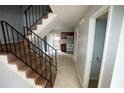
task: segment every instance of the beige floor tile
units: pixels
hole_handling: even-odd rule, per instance
[[[56,79],[54,87],[57,88],[80,88],[81,86],[78,78],[74,64],[74,62],[72,58],[72,55],[71,54],[59,52],[58,55],[58,70]]]

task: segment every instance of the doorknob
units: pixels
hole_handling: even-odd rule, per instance
[[[98,56],[96,59],[97,61],[95,62],[101,62],[100,58]]]

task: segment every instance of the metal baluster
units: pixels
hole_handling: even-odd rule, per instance
[[[53,48],[52,50],[52,62],[54,57],[53,52]]]
[[[42,62],[40,54],[39,53],[40,62],[39,67],[40,65],[40,73],[42,73]]]
[[[50,75],[51,87],[53,86],[52,83],[52,69],[51,65],[52,67],[51,59],[49,57],[50,69]]]
[[[1,50],[3,50],[1,40],[0,41],[0,49],[1,47],[0,52],[4,52]]]
[[[33,25],[35,22],[35,6],[33,6],[34,16],[34,22]]]
[[[34,61],[36,69],[36,72],[38,70],[37,67],[37,55],[35,54],[38,53],[34,50],[33,49],[34,53],[33,52],[34,56]],[[33,46],[33,48],[34,48],[34,47]],[[36,53],[35,53],[35,52],[36,52]]]
[[[56,58],[55,60],[56,56],[56,52],[57,51],[53,50],[54,52],[54,64],[56,60]]]
[[[7,43],[6,36],[4,26],[3,22],[1,22],[2,32],[3,32],[4,42],[6,47],[7,53],[8,51]]]
[[[34,44],[36,45],[36,36],[34,34]],[[35,51],[36,49],[36,48],[35,46]]]
[[[31,27],[31,14],[30,16],[31,12],[30,14],[30,8],[28,12],[29,18],[29,27]]]
[[[26,55],[25,46],[23,41],[23,47],[25,59],[25,61],[28,65],[27,60],[26,57],[27,59]]]
[[[46,6],[44,6],[44,13],[46,13]]]
[[[26,11],[25,14],[26,25],[27,29],[29,27],[28,24],[27,13]]]
[[[55,50],[55,59],[56,69],[57,71],[57,50]]]
[[[25,29],[27,28],[23,27],[24,35],[26,38],[26,33]]]
[[[33,34],[31,34],[31,42],[33,42],[32,38]]]
[[[37,15],[36,6],[34,6],[35,14],[35,23],[37,20]]]
[[[16,51],[17,52],[16,50],[15,41],[15,39],[13,29],[11,28],[12,35],[14,47],[15,54],[17,55]]]
[[[50,56],[52,59],[52,48],[50,46]]]
[[[38,16],[38,6],[36,6],[36,19],[38,20],[39,19]]]
[[[9,47],[11,51],[11,46],[9,34],[7,24],[5,24],[6,29],[7,33],[8,40],[9,42]],[[8,48],[8,50],[9,50],[9,49]]]
[[[40,4],[38,8],[39,12],[39,19],[40,17]]]
[[[50,47],[48,45],[48,54],[50,57]]]
[[[40,50],[40,42],[38,37],[36,35],[37,39],[37,45]]]
[[[32,66],[31,54],[31,50],[30,46],[31,48],[30,41],[28,41],[28,50],[30,59],[29,64],[30,65]]]
[[[45,4],[45,12],[47,15],[48,10],[47,12],[47,6]]]
[[[46,60],[48,62],[46,58],[46,55],[44,53],[45,62],[44,60],[45,64],[45,68],[46,72],[45,76],[47,77],[47,71],[48,73],[47,69],[47,65]]]
[[[34,22],[34,16],[33,5],[32,7],[32,26]]]
[[[31,14],[30,12],[31,16],[31,27],[33,24],[33,10],[32,12],[33,8],[32,6],[30,9]]]
[[[40,6],[40,17],[43,16],[43,6]]]
[[[44,4],[42,7],[42,17],[44,14]]]
[[[19,40],[19,36],[17,32],[17,37],[19,50],[20,54],[20,58],[22,58],[21,51],[22,53],[21,49]]]
[[[41,51],[43,51],[43,45],[42,47],[43,43],[42,42],[44,41],[41,41],[40,46]],[[41,53],[42,57],[42,61],[44,61],[43,54],[44,53]]]
[[[41,54],[39,50],[39,54],[40,56],[39,55],[40,61],[40,67],[41,69],[40,70],[42,74],[42,64],[41,55],[40,54]],[[39,38],[38,40],[38,47],[40,47]]]

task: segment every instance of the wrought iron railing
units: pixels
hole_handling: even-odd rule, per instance
[[[46,41],[36,34],[31,30],[25,27],[24,28],[25,32],[24,30],[27,40],[28,39],[33,43],[41,50],[45,53],[47,54],[45,55],[47,55],[51,58],[52,66],[54,66],[57,71],[57,50],[48,43]]]
[[[25,19],[26,27],[29,28],[33,27],[36,23],[37,25],[37,22],[43,18],[44,16],[48,15],[48,13],[52,12],[51,7],[50,9],[49,5],[31,5],[24,11],[25,17]]]
[[[0,27],[2,30],[3,36],[3,40],[4,40],[3,42],[5,46],[4,48],[6,48],[6,52],[10,52],[11,53],[17,57],[19,59],[25,64],[38,74],[43,78],[48,81],[51,85],[52,87],[52,61],[54,60],[43,51],[34,43],[28,39],[22,34],[19,32],[12,26],[6,22],[4,21],[0,21]],[[47,73],[43,73],[43,63],[45,68]],[[0,43],[0,48],[2,49],[3,45],[2,47],[1,41]],[[31,59],[33,58],[34,60]],[[1,40],[2,41],[1,39],[0,42]]]
[[[57,71],[57,50],[49,44],[46,42],[48,41],[46,41],[32,31],[32,27],[34,26],[36,27],[35,23],[36,24],[40,21],[38,20],[42,20],[45,15],[46,17],[49,13],[53,12],[52,11],[49,5],[38,5],[36,6],[32,5],[30,6],[26,9],[24,13],[25,15],[25,19],[26,27],[24,27],[24,31],[25,37],[31,41],[32,42],[43,51],[45,51],[43,52],[47,54],[45,55],[48,55],[52,60],[52,64],[56,69]]]

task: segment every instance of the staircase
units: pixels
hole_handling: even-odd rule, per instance
[[[25,10],[27,11],[23,12],[25,13],[26,25],[27,28],[30,28],[30,31],[31,29],[34,33],[38,34],[41,38],[43,38],[51,31],[52,31],[53,28],[56,27],[56,26],[58,22],[58,18],[56,14],[52,13],[52,11],[50,7],[45,5],[43,6],[29,6],[29,8]],[[40,12],[38,11],[42,11],[42,13]],[[34,14],[35,12],[35,16]],[[36,20],[38,21],[35,21]]]
[[[6,54],[8,58],[8,64],[12,64],[16,65],[18,70],[24,72],[27,79],[33,79],[32,84],[38,86],[43,87],[41,88],[48,87],[53,87],[55,81],[57,68],[57,51],[43,39],[34,32],[32,30],[33,28],[34,30],[37,25],[37,24],[41,24],[42,22],[41,20],[48,17],[48,14],[52,12],[49,6],[45,5],[46,6],[30,6],[26,9],[25,14],[29,12],[26,12],[33,8],[32,13],[33,14],[34,7],[35,9],[35,16],[32,15],[32,17],[32,18],[37,17],[36,18],[35,20],[33,19],[32,23],[29,21],[27,21],[28,18],[31,18],[26,16],[26,22],[26,27],[24,27],[24,34],[22,34],[18,31],[15,28],[5,21],[0,21],[1,27],[3,34],[4,41],[0,40],[0,52]],[[39,14],[37,13],[38,11],[39,13]],[[37,10],[40,9],[39,11]]]

